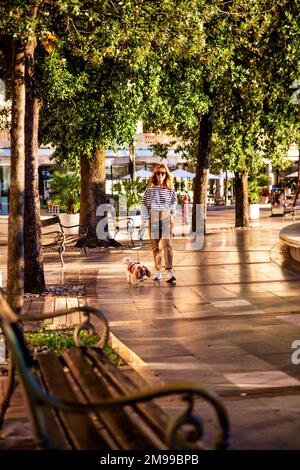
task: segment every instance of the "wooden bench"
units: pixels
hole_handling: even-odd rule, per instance
[[[48,449],[125,450],[204,449],[205,438],[202,418],[194,412],[195,398],[200,398],[209,403],[216,414],[216,420],[209,432],[216,432],[212,448],[225,449],[229,442],[229,424],[227,414],[220,400],[212,393],[197,384],[180,383],[150,388],[146,386],[141,389],[137,380],[125,370],[118,368],[106,358],[102,351],[109,335],[108,324],[102,311],[89,307],[80,307],[48,314],[44,313],[38,316],[22,316],[22,321],[42,320],[80,311],[86,319],[75,331],[75,341],[77,346],[65,351],[60,357],[49,351],[38,353],[32,358],[25,344],[23,336],[18,326],[19,317],[14,314],[0,293],[0,311],[1,327],[6,337],[10,359],[6,393],[0,413],[0,427],[2,428],[5,416],[17,379],[22,384],[34,430],[37,449]],[[154,399],[178,394],[182,399],[183,407],[178,416],[170,418]],[[97,345],[90,347],[82,346],[80,332],[85,329],[94,332],[94,327],[91,323],[92,314],[95,318],[100,338]]]
[[[61,265],[64,266],[63,254],[67,245],[74,244],[80,242],[85,254],[87,257],[88,237],[87,239],[88,231],[86,226],[82,225],[78,225],[66,226],[61,223],[59,216],[55,216],[41,220],[42,230],[42,247],[45,249],[56,249],[58,252],[60,257]],[[78,227],[78,233],[73,235],[69,235],[65,233],[65,229],[75,228]],[[58,230],[52,231],[46,231],[45,229],[51,226],[56,226]]]

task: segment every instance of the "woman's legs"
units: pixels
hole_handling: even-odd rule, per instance
[[[168,270],[172,270],[173,264],[173,257],[172,240],[171,238],[167,239],[162,238],[162,244],[164,255],[165,269]]]
[[[160,240],[156,239],[151,239],[151,242],[153,255],[155,267],[155,269],[159,271],[161,268],[161,260],[162,262],[161,250],[159,246],[159,244]]]
[[[171,216],[167,215],[169,216],[164,220],[164,227],[162,237],[162,245],[164,253],[165,269],[168,270],[172,270],[173,266],[173,250],[172,246],[173,232],[173,222]]]
[[[175,274],[172,270],[173,266],[173,251],[172,247],[173,231],[174,222],[169,213],[167,214],[160,212],[159,216],[156,220],[152,221],[152,218],[149,225],[149,233],[152,249],[155,266],[156,271],[161,271],[162,261],[162,248],[163,250],[164,254],[165,270],[168,270],[170,280],[175,280]],[[150,229],[152,224],[152,230]]]
[[[159,223],[160,216],[158,212],[157,213],[153,212],[151,216],[149,223],[149,237],[151,242],[153,257],[154,259],[155,269],[160,272],[162,260],[161,246],[159,244],[161,236],[160,229],[160,221]]]

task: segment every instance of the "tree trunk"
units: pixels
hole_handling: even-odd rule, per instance
[[[11,174],[10,187],[9,210],[8,233],[8,250],[7,273],[7,301],[15,312],[20,314],[23,305],[24,273],[24,244],[23,235],[24,213],[24,173],[25,151],[24,133],[25,111],[25,55],[24,46],[16,41],[12,42],[13,57],[11,74],[12,82],[12,100],[11,123]]]
[[[129,146],[129,174],[130,174],[132,179],[136,178],[135,177],[136,165],[136,158],[135,148],[133,143],[132,142]]]
[[[205,232],[206,213],[207,205],[207,192],[209,173],[209,149],[212,133],[212,112],[211,111],[201,117],[199,132],[199,139],[197,155],[196,174],[194,181],[194,192],[192,214],[192,228],[193,232],[197,232],[197,222],[196,217],[197,207],[202,207],[201,216],[203,217],[204,227],[204,234]]]
[[[45,289],[45,283],[42,258],[41,239],[40,204],[38,186],[38,136],[39,114],[41,103],[35,95],[34,68],[34,52],[36,45],[36,40],[32,40],[28,44],[25,51],[26,59],[26,71],[25,75],[26,85],[26,108],[25,131],[25,199],[24,232],[25,263],[24,286],[25,292],[36,293],[42,293]]]
[[[226,175],[224,183],[224,197],[225,201],[224,202],[225,206],[226,206],[230,205],[228,203],[228,178],[227,173],[226,171]]]
[[[80,159],[81,177],[80,213],[80,223],[88,227],[88,236],[91,246],[104,245],[104,241],[98,240],[96,230],[98,222],[104,217],[96,215],[98,206],[102,204],[106,204],[106,195],[105,184],[106,180],[105,165],[105,148],[98,148],[91,159],[82,154]]]
[[[300,191],[300,156],[299,154],[298,163],[298,176],[297,183],[297,187]],[[300,148],[300,144],[299,143],[298,148]]]
[[[249,210],[248,187],[248,174],[245,172],[235,172],[235,198],[236,202],[235,223],[235,227],[249,227]]]
[[[295,207],[296,203],[296,202],[300,193],[300,156],[299,154],[298,163],[298,170],[297,185],[295,194],[293,204]],[[300,142],[298,145],[298,148],[300,148]],[[278,178],[277,179],[278,181]],[[278,185],[278,182],[277,183]]]

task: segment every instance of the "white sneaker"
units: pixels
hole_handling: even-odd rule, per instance
[[[169,269],[167,276],[166,282],[170,282],[168,283],[176,281],[176,276],[174,271],[170,270]]]
[[[160,271],[156,271],[156,272],[153,278],[154,281],[160,281],[162,279],[162,275]]]

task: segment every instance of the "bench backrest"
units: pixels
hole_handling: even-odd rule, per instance
[[[42,227],[47,227],[52,225],[56,225],[56,224],[60,225],[60,218],[58,216],[54,216],[46,219],[41,220],[41,223]]]

